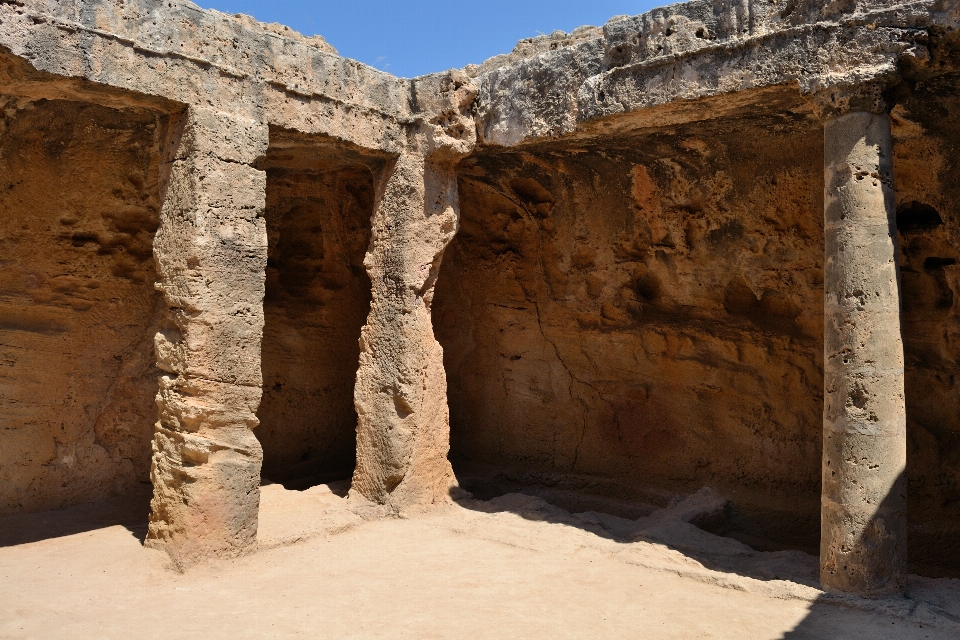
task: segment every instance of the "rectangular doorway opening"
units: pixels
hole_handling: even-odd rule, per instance
[[[264,308],[265,323],[262,349],[263,397],[257,414],[261,424],[254,430],[264,450],[263,479],[294,488],[305,488],[319,483],[350,479],[355,465],[357,419],[353,396],[360,351],[358,341],[370,307],[371,286],[362,261],[369,245],[374,201],[374,174],[380,162],[332,140],[271,128],[269,151],[262,167],[267,173],[266,219],[268,236],[268,259]]]

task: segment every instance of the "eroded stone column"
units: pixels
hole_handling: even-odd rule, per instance
[[[449,423],[442,349],[434,337],[431,318],[431,302],[442,253],[456,231],[458,220],[456,178],[451,168],[434,165],[415,155],[404,155],[386,169],[379,188],[370,249],[365,259],[373,290],[370,314],[361,334],[361,353],[355,396],[358,419],[358,461],[352,487],[372,500],[401,504],[434,502],[448,494],[455,481],[447,455],[449,447]]]
[[[157,400],[160,417],[155,429],[151,475],[154,488],[147,545],[165,549],[180,567],[207,556],[235,556],[253,547],[256,541],[262,451],[251,429],[259,423],[255,415],[261,396],[260,351],[267,241],[264,219],[266,176],[250,165],[267,151],[267,129],[263,124],[191,107],[171,143],[172,158],[154,251],[160,277],[158,285],[169,308],[169,327],[155,338],[158,366],[164,371]]]
[[[410,126],[405,149],[379,177],[370,246],[364,262],[372,284],[371,308],[360,338],[361,355],[355,390],[355,405],[358,413],[357,462],[351,491],[396,509],[448,500],[456,481],[447,456],[449,448],[449,417],[442,349],[432,333],[431,302],[443,252],[457,230],[459,216],[455,164],[475,143],[475,128],[467,113],[476,93],[459,71],[415,80],[414,123]]]
[[[852,112],[825,120],[825,231],[824,424],[821,535],[821,581],[827,589],[865,595],[880,595],[904,590],[906,575],[906,439],[903,350],[900,329],[900,310],[892,166],[892,149],[889,115],[867,112]]]

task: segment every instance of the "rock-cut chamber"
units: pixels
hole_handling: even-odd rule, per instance
[[[673,495],[709,485],[731,496],[734,505],[724,531],[763,548],[790,546],[816,551],[818,537],[822,395],[822,128],[812,115],[799,107],[778,112],[733,113],[697,123],[646,129],[625,120],[610,129],[512,150],[482,150],[460,165],[461,230],[443,259],[434,306],[435,331],[444,349],[451,415],[451,459],[463,485],[483,495],[526,487],[575,509],[609,509],[613,499],[633,502],[637,507],[619,515],[639,517],[647,505],[663,504]]]
[[[434,302],[434,329],[444,349],[451,416],[451,459],[463,486],[484,496],[520,488],[578,509],[610,509],[601,499],[635,500],[637,508],[623,516],[638,517],[649,504],[708,485],[730,496],[733,506],[720,531],[761,549],[800,548],[816,554],[819,534],[823,368],[823,129],[807,108],[785,94],[759,108],[688,124],[645,129],[627,116],[561,141],[532,144],[516,150],[481,149],[459,166],[461,229],[444,256]],[[960,228],[958,161],[948,150],[958,134],[958,80],[955,74],[904,95],[892,115],[906,389],[910,571],[960,576],[960,486],[956,450],[960,429],[957,407]]]
[[[149,482],[150,444],[156,416],[157,377],[153,341],[162,311],[152,251],[153,237],[159,223],[160,150],[167,118],[149,110],[110,107],[60,100],[30,100],[0,97],[0,396],[4,406],[0,422],[0,514],[53,509],[129,491]]]

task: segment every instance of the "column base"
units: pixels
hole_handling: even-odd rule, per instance
[[[167,552],[179,569],[184,568],[208,557],[226,558],[239,556],[256,548],[261,459],[260,445],[253,433],[245,427],[217,433],[217,439],[172,431],[158,426],[154,438],[154,450],[151,477],[154,487],[148,533],[144,545]]]

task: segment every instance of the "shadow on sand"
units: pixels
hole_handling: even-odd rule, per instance
[[[146,537],[152,492],[150,486],[142,486],[126,495],[110,498],[99,502],[82,504],[62,509],[35,513],[9,515],[0,517],[0,547],[8,547],[87,532],[113,526],[123,526],[142,543]]]
[[[657,543],[696,560],[708,569],[759,580],[786,580],[818,588],[818,560],[816,556],[793,550],[766,552],[758,551],[737,540],[711,533],[721,529],[729,504],[726,498],[706,487],[687,497],[679,497],[666,507],[636,519],[630,519],[595,511],[572,513],[552,504],[541,497],[524,493],[511,493],[483,501],[456,496],[457,503],[466,508],[487,513],[510,512],[527,519],[571,526],[623,544],[640,541]]]
[[[541,497],[520,493],[502,495],[486,501],[475,500],[456,489],[454,499],[464,508],[486,513],[510,512],[525,519],[571,526],[623,544],[644,541],[662,545],[698,562],[709,570],[767,582],[771,597],[796,598],[789,592],[803,589],[769,581],[786,581],[819,590],[819,557],[800,551],[758,551],[736,540],[710,533],[722,529],[722,523],[729,501],[707,487],[694,494],[676,499],[666,507],[634,520],[594,511],[572,513],[551,504]],[[960,638],[960,580],[938,579],[910,576],[908,595],[873,599],[823,593],[810,602],[807,615],[791,630],[779,637],[788,640],[811,639]]]

